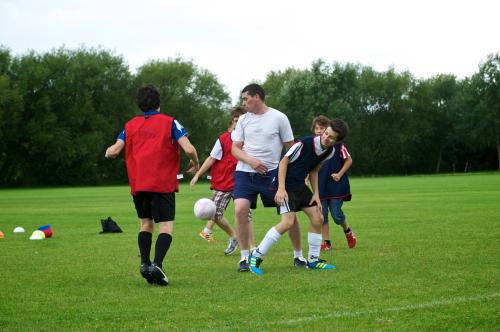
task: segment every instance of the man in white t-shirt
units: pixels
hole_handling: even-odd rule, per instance
[[[257,195],[260,195],[264,207],[275,207],[274,197],[276,193],[272,183],[277,176],[277,169],[281,156],[283,145],[287,149],[293,145],[294,141],[293,133],[287,116],[281,112],[265,105],[265,93],[262,87],[257,84],[251,84],[242,89],[242,105],[247,113],[241,116],[238,121],[235,130],[232,134],[232,154],[238,161],[234,175],[234,195],[236,230],[241,252],[241,257],[238,270],[242,272],[249,271],[248,261],[249,253],[248,233],[251,226],[248,222],[248,213],[250,208],[256,209]],[[303,257],[300,242],[300,230],[296,221],[289,233],[294,247],[295,266],[308,264]]]

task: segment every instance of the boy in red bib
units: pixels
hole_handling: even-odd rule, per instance
[[[136,117],[126,123],[124,131],[120,134],[115,143],[106,150],[105,158],[115,159],[124,148],[128,178],[135,207],[141,224],[138,239],[138,243],[141,256],[140,274],[150,283],[164,286],[168,284],[168,279],[163,268],[163,261],[172,241],[173,227],[173,222],[175,218],[175,194],[178,190],[177,174],[180,167],[180,147],[190,159],[190,166],[187,172],[194,173],[199,167],[199,163],[196,150],[189,141],[185,128],[174,118],[159,112],[160,106],[160,95],[157,89],[150,84],[139,89],[136,96],[137,104],[144,114]],[[159,224],[159,233],[155,246],[155,256],[152,264],[150,258],[154,223]]]

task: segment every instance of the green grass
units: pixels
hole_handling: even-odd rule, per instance
[[[225,257],[223,253],[227,238],[220,229],[216,229],[217,244],[208,244],[197,236],[204,223],[193,218],[192,207],[197,198],[210,196],[207,184],[200,184],[193,193],[184,185],[177,197],[177,213],[173,243],[165,262],[170,285],[163,288],[149,285],[140,277],[137,238],[138,223],[127,187],[112,187],[0,190],[0,228],[6,235],[0,242],[0,331],[102,330],[137,331],[206,330],[229,331],[279,331],[300,330],[319,331],[496,330],[500,330],[500,173],[463,175],[362,178],[351,179],[353,201],[344,205],[344,210],[357,235],[359,245],[354,249],[348,249],[340,228],[332,225],[333,250],[322,257],[338,265],[334,271],[293,270],[291,243],[285,235],[266,258],[263,277],[236,272],[239,255]],[[259,243],[267,230],[279,220],[274,210],[259,207],[255,214],[256,236]],[[100,235],[100,219],[111,215],[125,231],[121,234]],[[29,241],[28,237],[35,228],[48,223],[52,224],[55,237],[41,241]],[[306,216],[300,214],[304,252],[307,253]],[[15,226],[23,226],[27,232],[24,236],[11,234]],[[226,213],[233,224],[233,204]]]

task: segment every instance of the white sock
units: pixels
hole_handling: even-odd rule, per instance
[[[300,250],[294,250],[294,258],[298,258],[303,257],[303,253],[301,248]]]
[[[255,252],[254,255],[258,257],[261,257],[267,254],[273,245],[280,239],[281,235],[273,226],[267,233]]]
[[[308,257],[310,262],[313,262],[319,260],[321,241],[322,243],[322,237],[321,233],[316,233],[308,232],[308,236],[309,252]]]
[[[212,232],[212,230],[206,227],[204,229],[205,234],[211,234]]]
[[[241,252],[241,260],[245,259],[249,257],[249,250],[243,250],[239,251]]]

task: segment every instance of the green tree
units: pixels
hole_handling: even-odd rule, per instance
[[[145,84],[153,84],[159,89],[161,96],[161,111],[177,119],[188,131],[190,140],[197,149],[201,160],[208,155],[218,135],[227,129],[229,118],[230,99],[229,95],[218,81],[215,75],[203,69],[199,68],[191,62],[178,58],[165,60],[155,60],[148,63],[139,68],[135,82],[135,88]],[[182,156],[184,165],[187,160]]]

